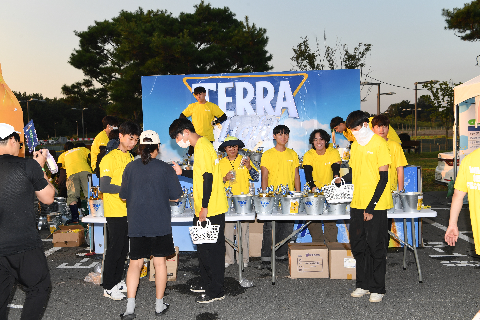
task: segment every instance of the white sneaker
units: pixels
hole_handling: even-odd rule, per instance
[[[121,280],[116,286],[119,292],[126,293],[127,291],[127,286],[124,280]]]
[[[225,268],[227,268],[231,265],[229,263],[225,263]]]
[[[119,292],[116,286],[115,286],[111,289],[113,290],[108,290],[104,289],[104,297],[107,297],[113,300],[117,300],[115,301],[121,300],[126,297],[123,293]]]
[[[351,294],[352,297],[361,297],[365,295],[366,294],[367,294],[371,293],[367,290],[365,290],[361,288],[356,288],[356,290],[354,290]]]
[[[248,262],[244,262],[243,265],[244,268],[247,268],[248,266]]]
[[[384,296],[384,294],[372,293],[370,296],[369,301],[372,302],[381,302]]]

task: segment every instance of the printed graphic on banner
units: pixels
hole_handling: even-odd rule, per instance
[[[33,120],[30,120],[26,126],[24,128],[24,133],[26,144],[28,147],[30,152],[33,152],[38,144],[38,140],[36,132],[34,125]]]
[[[294,149],[300,157],[311,148],[308,142],[309,135],[315,129],[323,129],[330,133],[330,120],[337,115],[345,119],[351,111],[360,109],[360,77],[359,70],[327,70],[325,71],[291,72],[237,74],[146,76],[142,77],[142,102],[144,117],[144,128],[157,131],[162,142],[160,153],[163,161],[181,160],[187,150],[179,148],[168,134],[168,128],[172,121],[180,116],[190,103],[197,102],[191,91],[200,85],[206,89],[206,100],[218,105],[227,117],[226,121],[213,127],[215,149],[219,146],[227,136],[234,136],[244,141],[246,149],[255,150],[262,147],[264,151],[274,146],[273,135],[273,128],[282,123],[290,128],[288,147]],[[341,135],[337,135],[336,143],[343,147],[347,146],[349,142]]]

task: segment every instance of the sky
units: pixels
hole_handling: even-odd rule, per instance
[[[395,92],[395,95],[381,95],[381,112],[385,111],[390,104],[406,100],[414,102],[414,83],[431,80],[465,82],[479,75],[480,67],[476,65],[476,58],[479,52],[477,43],[461,41],[453,31],[443,29],[446,24],[440,12],[444,8],[462,7],[467,0],[405,1],[349,1],[299,0],[295,1],[273,0],[252,1],[208,0],[215,7],[229,7],[240,21],[248,16],[251,23],[266,29],[269,40],[267,49],[273,56],[271,63],[274,71],[288,71],[292,69],[292,50],[305,35],[313,42],[318,37],[322,48],[324,32],[327,38],[326,45],[334,46],[337,40],[348,45],[351,50],[361,42],[372,44],[372,50],[366,61],[368,71],[371,78],[361,78],[365,81],[381,82],[381,93]],[[36,1],[3,1],[0,10],[0,63],[5,81],[14,92],[39,93],[48,98],[61,97],[61,86],[83,80],[83,73],[68,64],[69,56],[80,45],[73,31],[84,31],[96,21],[109,20],[118,15],[121,10],[134,11],[141,7],[145,10],[152,9],[164,9],[176,16],[181,12],[193,12],[198,0],[166,1],[162,0],[112,1],[93,0],[75,1],[54,0]],[[376,111],[378,86],[372,86],[370,94],[365,86],[361,91],[362,109],[372,113]],[[418,91],[419,96],[427,92]]]

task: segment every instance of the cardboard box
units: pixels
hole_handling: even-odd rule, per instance
[[[250,222],[249,225],[249,233],[259,233],[263,234],[263,227],[264,223],[261,223],[257,221],[253,222]]]
[[[60,226],[58,230],[53,233],[53,238],[52,242],[54,247],[77,247],[81,245],[85,242],[84,228],[80,225],[72,225],[68,226]]]
[[[261,252],[263,237],[263,232],[261,233],[254,233],[250,232],[249,235],[249,256],[252,257],[261,257]]]
[[[355,260],[351,252],[351,247],[349,243],[328,242],[327,246],[329,250],[329,256],[330,278],[333,279],[356,279],[356,265]]]
[[[175,253],[173,256],[167,257],[166,265],[167,267],[167,281],[176,281],[177,275],[178,262],[179,248],[178,246],[175,246]],[[150,259],[150,271],[149,280],[151,281],[155,281],[155,268],[153,263],[153,259]]]
[[[328,254],[328,250],[326,246],[320,243],[294,243],[289,245],[289,269],[291,278],[329,278]]]

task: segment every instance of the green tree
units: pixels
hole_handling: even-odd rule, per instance
[[[432,121],[439,120],[445,125],[446,133],[445,135],[448,139],[448,129],[453,125],[454,117],[454,87],[460,85],[461,83],[456,84],[451,82],[444,81],[436,83],[434,82],[429,82],[421,85],[430,92],[431,96],[425,95],[422,96],[425,101],[426,102],[431,105],[430,109],[431,113]],[[445,147],[447,149],[447,141]]]
[[[182,13],[176,17],[164,10],[144,10],[140,8],[134,12],[121,11],[119,15],[109,20],[97,22],[86,31],[75,32],[80,41],[80,49],[75,49],[70,58],[69,63],[76,68],[82,70],[87,80],[98,83],[108,94],[109,105],[106,111],[121,117],[132,118],[140,122],[142,117],[141,110],[141,76],[152,75],[242,72],[259,72],[271,70],[270,62],[273,57],[266,50],[267,41],[266,30],[250,23],[247,16],[244,21],[238,21],[228,7],[216,8],[201,1],[195,8],[195,13]],[[69,86],[64,86],[64,91],[69,90]]]
[[[297,46],[292,48],[294,55],[290,58],[294,63],[293,70],[299,70],[303,71],[312,70],[323,70],[328,67],[329,70],[340,69],[358,69],[362,70],[366,65],[365,61],[372,48],[372,44],[367,44],[359,43],[351,52],[349,49],[347,44],[341,44],[338,38],[335,46],[325,46],[323,55],[317,38],[315,42],[315,48],[311,49],[307,35],[306,37],[301,37],[302,41]],[[326,41],[326,36],[324,36],[324,40]]]
[[[469,3],[465,4],[463,8],[455,8],[451,10],[447,9],[442,9],[442,14],[445,18],[447,25],[445,28],[447,30],[454,30],[461,39],[465,41],[476,41],[480,39],[480,0],[476,0]]]

